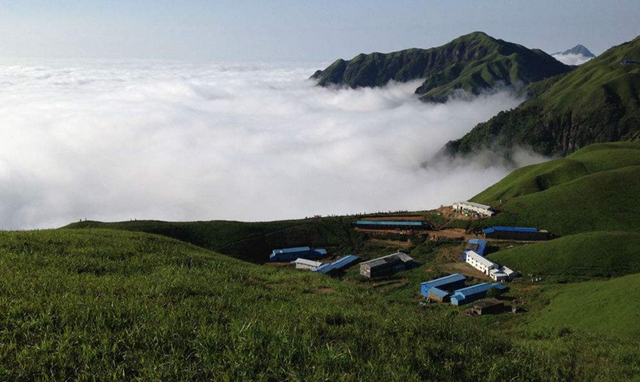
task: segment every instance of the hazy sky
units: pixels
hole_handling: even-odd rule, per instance
[[[242,61],[330,61],[338,57],[349,58],[360,52],[391,51],[409,47],[430,47],[443,44],[460,35],[479,30],[509,41],[517,42],[529,47],[539,47],[551,53],[582,43],[597,54],[612,46],[629,40],[640,34],[640,1],[636,0],[402,0],[389,1],[369,0],[275,0],[269,1],[221,0],[0,0],[0,56],[87,58],[148,58],[190,60]]]

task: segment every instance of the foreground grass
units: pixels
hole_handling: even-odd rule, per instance
[[[616,337],[620,340],[640,341],[640,306],[637,302],[637,297],[640,293],[640,273],[604,281],[591,281],[562,285],[550,285],[540,290],[538,298],[549,301],[545,307],[529,317],[527,325],[533,332],[544,333],[556,331],[579,331],[583,333],[587,333]]]
[[[617,380],[633,378],[638,369],[635,362],[626,362],[640,355],[631,344],[614,353],[591,346],[576,347],[572,342],[586,343],[578,336],[538,338],[521,345],[508,336],[477,334],[486,330],[479,321],[462,317],[450,309],[422,311],[415,305],[390,304],[370,289],[315,274],[249,264],[164,237],[132,232],[90,229],[0,233],[0,380],[21,381],[46,380],[363,380],[479,380],[500,381],[507,378],[517,380]]]

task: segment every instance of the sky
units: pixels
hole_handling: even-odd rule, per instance
[[[400,0],[392,1],[370,0],[275,0],[269,1],[225,0],[0,0],[0,56],[5,57],[93,58],[123,59],[128,58],[231,62],[237,61],[300,62],[325,62],[340,58],[350,58],[359,53],[377,51],[386,52],[412,47],[426,48],[441,45],[461,35],[479,30],[498,38],[545,50],[549,53],[563,51],[581,43],[598,55],[610,47],[640,35],[640,1],[634,0],[424,0]]]

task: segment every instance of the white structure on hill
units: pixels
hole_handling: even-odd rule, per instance
[[[508,281],[512,280],[517,276],[516,272],[507,267],[502,267],[494,269],[491,270],[489,275],[493,280],[498,281]]]
[[[490,206],[472,202],[455,202],[452,206],[453,210],[460,212],[464,212],[476,214],[482,216],[493,216],[495,213]]]
[[[312,270],[312,271],[323,264],[322,262],[314,261],[306,259],[300,258],[299,258],[294,261],[296,269]]]
[[[500,266],[475,252],[476,251],[468,250],[466,253],[466,262],[483,273],[489,276],[491,271],[499,268]]]

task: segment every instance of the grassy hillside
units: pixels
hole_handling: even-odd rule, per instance
[[[613,336],[626,341],[631,340],[640,341],[640,306],[637,302],[637,297],[640,293],[640,274],[635,274],[606,281],[593,281],[557,286],[547,287],[540,293],[540,297],[549,301],[542,311],[535,314],[528,318],[527,327],[543,333],[548,333],[550,329],[567,329],[576,331],[596,333],[607,336]]]
[[[589,146],[564,159],[556,160],[537,165],[525,167],[517,170],[493,186],[474,197],[473,201],[490,204],[502,211],[501,216],[492,219],[485,224],[513,224],[534,226],[547,229],[559,235],[566,235],[591,231],[621,231],[640,232],[640,222],[637,218],[640,213],[640,182],[640,143],[626,143],[601,144]]]
[[[344,254],[352,252],[362,247],[362,235],[350,229],[351,218],[325,218],[314,219],[251,223],[228,221],[183,222],[141,221],[135,221],[108,223],[90,221],[76,222],[64,228],[105,228],[157,234],[169,237],[248,261],[260,263],[266,261],[272,249],[300,246],[309,246],[321,248],[328,248],[332,254]]]
[[[548,242],[527,245],[511,249],[504,250],[491,255],[490,258],[497,263],[519,270],[523,274],[554,276],[606,277],[617,276],[634,273],[640,273],[640,234],[625,232],[588,232],[564,237]]]
[[[422,100],[440,102],[444,101],[457,90],[464,90],[472,94],[497,86],[522,86],[570,71],[571,69],[540,50],[531,50],[519,45],[496,39],[481,32],[476,32],[461,37],[443,46],[426,50],[420,49],[412,49],[385,54],[380,53],[360,54],[349,61],[338,60],[324,70],[315,72],[312,78],[317,80],[320,86],[345,85],[353,88],[383,86],[392,80],[402,82],[418,79],[424,79],[423,83],[415,92],[420,95]]]
[[[640,66],[620,64],[625,59],[640,60],[640,36],[630,42],[614,47],[568,74],[560,78],[543,91],[514,110],[501,113],[487,122],[479,125],[459,140],[450,142],[444,151],[453,155],[468,153],[485,148],[527,146],[544,155],[567,155],[583,147],[593,143],[640,139]]]
[[[452,309],[421,310],[417,304],[390,304],[372,290],[317,274],[248,264],[161,236],[121,231],[88,229],[0,233],[0,380],[22,381],[45,380],[318,380],[383,380],[394,381],[443,380],[504,380],[505,375],[521,380],[626,380],[638,366],[628,360],[637,359],[638,353],[626,344],[614,353],[599,346],[574,346],[587,340],[581,336],[515,343],[510,336],[477,336],[483,322],[454,314]]]

